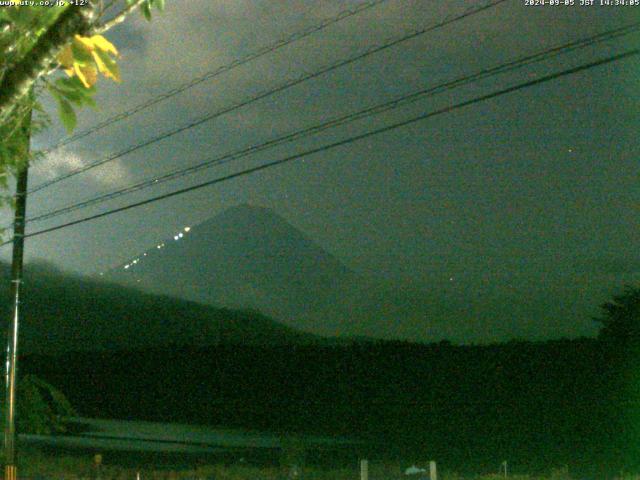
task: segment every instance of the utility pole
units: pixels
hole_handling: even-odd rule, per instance
[[[31,126],[31,110],[25,116],[20,133],[25,140],[24,158],[20,159],[16,185],[11,278],[12,313],[7,337],[6,364],[5,428],[4,433],[5,465],[4,480],[17,480],[16,453],[16,428],[15,424],[16,412],[16,391],[18,330],[21,311],[21,292],[23,271],[24,237],[25,231],[26,201],[28,177],[29,149]]]

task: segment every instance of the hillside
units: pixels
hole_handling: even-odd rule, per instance
[[[28,264],[25,269],[24,306],[24,318],[20,327],[20,351],[25,352],[54,352],[74,350],[96,351],[129,348],[147,348],[168,344],[202,346],[223,343],[236,343],[266,345],[316,342],[318,337],[292,329],[256,312],[213,307],[171,297],[144,293],[132,288],[66,273],[44,264]],[[0,262],[0,297],[8,300],[9,266]],[[4,301],[0,313],[8,319],[10,302]]]

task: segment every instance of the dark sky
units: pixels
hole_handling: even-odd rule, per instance
[[[232,206],[245,202],[273,209],[352,269],[447,299],[430,314],[441,319],[450,335],[461,341],[489,341],[497,324],[508,325],[501,338],[545,338],[594,334],[596,306],[625,285],[640,280],[640,197],[638,61],[636,57],[510,94],[337,149],[209,188],[28,241],[28,258],[44,258],[68,270],[93,273],[110,268],[172,234],[178,228],[204,220]],[[28,212],[35,214],[257,142],[530,53],[639,20],[640,7],[535,7],[513,0],[222,117],[32,196]],[[79,121],[82,129],[307,26],[314,25],[357,2],[338,1],[172,0],[150,25],[139,17],[112,31],[108,36],[121,50],[122,85],[100,82],[99,112],[83,111]],[[218,77],[58,151],[32,171],[32,185],[256,93],[424,25],[435,23],[481,2],[390,0],[285,48]],[[387,114],[152,189],[157,194],[254,165],[550,73],[639,46],[637,33],[448,92]],[[105,205],[30,226],[34,230],[100,211]],[[65,134],[58,125],[35,140],[37,148],[48,145]],[[148,197],[150,190],[107,203],[113,207]]]

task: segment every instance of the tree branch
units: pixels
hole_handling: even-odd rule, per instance
[[[109,2],[105,5],[101,7],[101,9],[98,19],[101,19],[105,14],[112,6],[116,4],[117,0],[109,0]]]
[[[0,83],[0,124],[5,123],[15,109],[17,104],[29,91],[38,78],[44,74],[54,60],[56,54],[77,34],[86,34],[90,31],[95,12],[93,5],[70,7],[63,13],[58,18],[40,38],[31,50],[21,59],[7,70]]]
[[[138,8],[146,0],[137,0],[132,3],[119,12],[115,17],[108,21],[100,25],[96,25],[92,30],[92,33],[96,34],[100,34],[104,33],[112,28],[117,25],[123,22],[129,14]]]

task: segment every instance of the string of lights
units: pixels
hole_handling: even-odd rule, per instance
[[[289,80],[278,86],[261,92],[232,105],[207,114],[182,126],[167,131],[156,136],[86,165],[79,167],[57,177],[42,183],[30,189],[27,193],[35,193],[67,179],[123,157],[134,152],[163,140],[169,138],[226,114],[281,92],[292,87],[308,81],[335,70],[363,59],[377,53],[398,45],[476,14],[502,3],[508,0],[493,0],[482,5],[468,8],[461,14],[448,16],[443,20],[435,24],[415,30],[401,36],[388,40],[381,44],[376,44],[357,54],[346,59],[341,60],[308,74]]]
[[[274,138],[265,142],[209,159],[192,166],[176,169],[161,175],[100,195],[37,215],[26,221],[30,223],[46,220],[94,205],[128,194],[148,188],[210,168],[243,158],[248,156],[286,143],[290,143],[316,133],[388,111],[461,86],[511,71],[586,47],[636,32],[640,30],[640,22],[631,24],[558,46],[554,46],[520,58],[443,83],[370,107]]]
[[[312,149],[308,150],[230,174],[140,201],[51,227],[26,234],[25,238],[34,237],[80,224],[153,203],[254,173],[293,161],[308,156],[327,151],[431,118],[504,95],[525,89],[563,77],[586,71],[593,68],[639,55],[640,49],[635,49],[582,65],[543,76],[532,80],[508,87],[452,105],[418,115],[402,121],[391,124]],[[13,238],[0,244],[2,246],[12,243]]]

